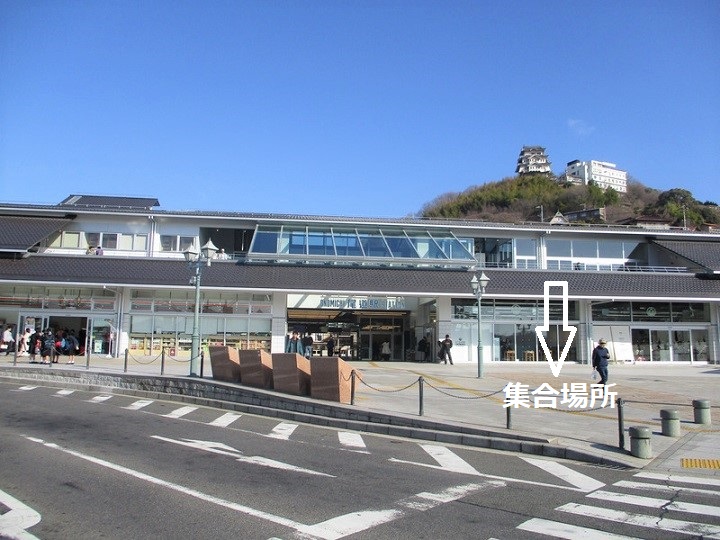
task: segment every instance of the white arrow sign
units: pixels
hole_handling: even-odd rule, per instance
[[[577,327],[568,325],[568,281],[544,281],[544,322],[543,326],[536,326],[535,331],[545,355],[554,376],[558,377],[576,333]],[[568,338],[556,363],[553,359],[552,354],[547,345],[543,332],[548,332],[550,326],[549,322],[550,314],[550,287],[562,287],[562,306],[563,332],[569,332]]]
[[[282,470],[329,477],[335,477],[333,475],[313,470],[299,467],[260,456],[244,456],[241,451],[220,442],[195,440],[189,439],[179,440],[153,435],[152,438],[159,440],[223,455],[234,457],[238,462],[253,464]]]

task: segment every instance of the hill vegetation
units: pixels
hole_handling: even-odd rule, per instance
[[[441,195],[425,205],[420,212],[421,217],[436,218],[463,218],[505,223],[516,223],[528,221],[540,221],[541,213],[547,222],[557,211],[564,213],[604,207],[606,211],[606,222],[616,223],[629,218],[652,217],[666,220],[673,226],[699,227],[705,224],[720,224],[720,209],[715,202],[698,202],[689,191],[678,188],[663,192],[648,187],[635,180],[628,180],[627,193],[621,194],[612,189],[603,189],[592,183],[588,185],[577,185],[561,182],[555,177],[544,175],[523,175],[472,187],[460,193],[448,193]]]

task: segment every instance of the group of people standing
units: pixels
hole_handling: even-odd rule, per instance
[[[437,347],[438,345],[437,361],[445,364],[449,363],[454,366],[451,351],[453,345],[453,341],[447,333],[443,340],[438,340]],[[423,336],[418,343],[416,350],[422,354],[421,362],[430,362],[429,357],[432,352],[432,348],[427,338]]]
[[[296,353],[306,357],[311,359],[314,347],[314,340],[311,334],[308,332],[301,338],[298,331],[293,331],[291,336],[287,341],[285,351],[287,353]],[[332,334],[325,342],[328,356],[334,356],[335,352],[336,343]]]
[[[76,336],[74,330],[59,330],[55,332],[50,328],[43,330],[28,327],[14,337],[12,326],[8,325],[4,330],[0,344],[0,352],[5,352],[6,355],[17,352],[17,356],[29,357],[30,363],[39,363],[43,364],[58,363],[61,355],[68,355],[68,364],[74,364],[76,355],[81,352],[80,342]]]

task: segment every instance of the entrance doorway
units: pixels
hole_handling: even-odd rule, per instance
[[[302,334],[308,332],[312,334],[316,342],[313,355],[326,355],[324,343],[332,334],[336,343],[336,354],[348,360],[379,360],[383,343],[387,341],[390,349],[390,360],[399,361],[404,360],[406,347],[414,348],[414,343],[405,343],[405,330],[409,313],[404,311],[386,311],[378,312],[305,309],[288,309],[288,332],[296,330]]]
[[[35,331],[43,331],[50,328],[56,335],[58,331],[67,332],[73,331],[78,340],[80,348],[78,355],[82,356],[89,352],[98,355],[111,355],[115,353],[117,332],[114,323],[114,319],[100,317],[92,318],[80,315],[74,315],[70,316],[66,313],[54,315],[27,313],[21,313],[19,317],[20,328],[30,328]]]

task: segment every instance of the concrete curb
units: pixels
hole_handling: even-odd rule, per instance
[[[557,444],[557,439],[516,432],[504,432],[445,421],[441,422],[399,413],[390,414],[332,402],[327,402],[224,382],[195,378],[171,376],[153,376],[130,374],[115,374],[57,368],[19,368],[13,366],[0,368],[0,378],[56,384],[71,388],[114,393],[161,400],[169,400],[277,418],[321,426],[456,445],[535,455],[583,462],[620,468],[637,468],[623,459],[613,459],[596,453]]]

